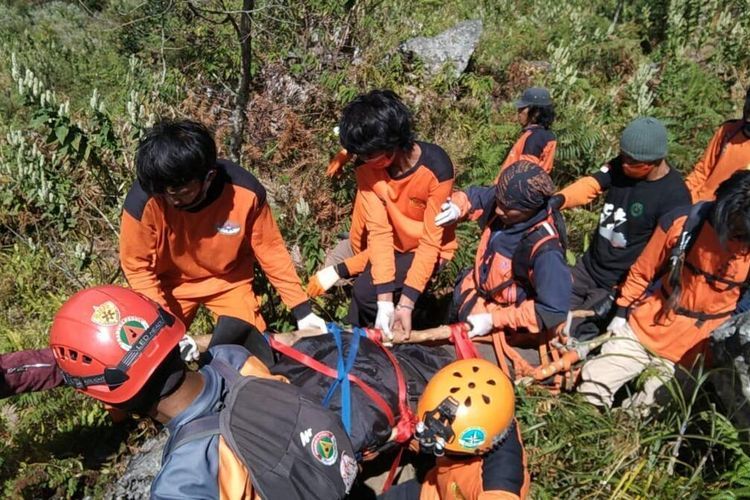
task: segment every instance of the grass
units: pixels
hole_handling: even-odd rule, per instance
[[[553,178],[559,186],[592,172],[616,153],[619,132],[637,114],[651,114],[665,120],[670,131],[670,161],[685,173],[693,166],[720,121],[738,115],[750,65],[745,49],[750,41],[750,11],[730,0],[618,1],[464,0],[460,2],[383,0],[285,2],[281,0],[258,0],[253,22],[253,89],[243,161],[265,184],[285,238],[299,257],[303,280],[319,266],[325,250],[347,226],[353,188],[350,175],[334,181],[321,180],[325,164],[338,147],[331,132],[342,105],[364,90],[386,87],[396,90],[416,113],[419,138],[443,145],[455,162],[458,186],[490,183],[518,133],[512,101],[528,85],[546,85],[557,103],[559,148]],[[122,197],[133,178],[132,152],[141,131],[158,117],[193,116],[211,125],[225,154],[239,55],[231,24],[198,19],[182,2],[122,0],[53,1],[49,2],[5,2],[0,15],[0,181],[0,351],[41,347],[55,310],[74,291],[95,283],[123,282],[118,272],[116,234]],[[675,385],[661,414],[643,419],[616,411],[600,413],[574,395],[553,396],[533,388],[519,395],[518,409],[533,479],[533,498],[739,498],[750,495],[750,461],[744,451],[748,438],[705,396],[712,393],[706,371],[697,373],[689,390]],[[4,497],[97,497],[119,471],[119,460],[152,428],[112,424],[98,405],[70,391],[63,389],[0,401],[0,480]],[[432,36],[464,19],[482,19],[484,30],[468,72],[457,78],[448,72],[431,77],[419,62],[397,52],[399,43],[412,36]],[[65,158],[53,132],[33,117],[57,112],[17,93],[9,62],[14,52],[22,67],[31,69],[60,102],[70,101],[70,120],[95,147],[93,157]],[[56,179],[70,196],[63,204],[47,204],[23,181],[31,156],[5,137],[14,130],[35,146],[41,172]],[[472,262],[477,230],[468,225],[459,227],[460,251],[436,282],[438,293],[448,293],[458,273]],[[565,213],[571,237],[569,261],[584,251],[598,217],[597,205]],[[277,331],[292,328],[293,320],[261,276],[258,280],[265,315]],[[328,319],[342,319],[349,298],[340,293],[317,300],[318,310]],[[307,92],[307,100],[287,103],[288,81]],[[100,116],[88,107],[95,88],[104,107]],[[210,317],[202,312],[193,329],[210,329]]]

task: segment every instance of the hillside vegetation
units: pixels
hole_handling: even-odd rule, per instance
[[[618,133],[633,117],[649,114],[664,120],[670,133],[670,162],[684,172],[691,168],[720,122],[738,115],[749,79],[750,13],[746,0],[304,0],[255,0],[250,22],[249,95],[242,145],[232,142],[236,90],[241,84],[243,61],[240,41],[242,0],[101,0],[5,0],[0,9],[0,352],[42,346],[55,311],[74,290],[100,283],[123,282],[117,262],[119,211],[133,176],[133,150],[142,131],[159,118],[188,117],[205,122],[215,131],[223,155],[238,154],[242,164],[261,178],[304,280],[321,265],[325,250],[347,226],[354,183],[350,175],[332,182],[324,179],[325,166],[338,147],[333,131],[341,106],[363,90],[392,87],[415,111],[419,138],[443,145],[458,168],[458,186],[490,183],[518,133],[512,101],[529,84],[548,86],[557,103],[559,148],[553,177],[559,186],[594,170],[616,153]],[[750,495],[750,458],[742,451],[739,431],[705,399],[703,374],[690,390],[674,389],[674,401],[658,416],[643,420],[617,412],[601,414],[572,396],[552,396],[537,388],[520,392],[518,409],[534,483],[533,498],[732,498]],[[144,423],[112,424],[103,408],[67,388],[0,401],[0,496],[26,498],[99,496],[121,471],[121,459],[154,430]],[[398,52],[399,43],[413,36],[432,36],[466,19],[482,19],[484,31],[467,72],[457,78],[448,68],[438,76],[429,76],[420,62]],[[458,271],[471,261],[477,234],[468,226],[459,228],[462,250],[438,279],[437,292],[446,294]],[[593,208],[567,213],[572,243],[570,261],[584,249],[597,216]],[[275,331],[292,328],[291,316],[261,278],[265,316]],[[342,319],[348,303],[344,290],[318,301],[318,311],[330,320]],[[190,331],[208,331],[211,319],[203,313]]]

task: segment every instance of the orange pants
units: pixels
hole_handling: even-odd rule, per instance
[[[167,292],[167,306],[170,311],[182,320],[188,329],[192,322],[198,309],[201,304],[208,308],[215,317],[222,316],[231,316],[245,321],[255,326],[261,332],[265,331],[266,324],[260,312],[259,304],[250,284],[245,284],[210,296],[187,298],[176,298]]]

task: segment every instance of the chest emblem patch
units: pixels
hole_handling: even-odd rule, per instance
[[[229,221],[224,222],[226,223],[221,224],[217,224],[216,227],[217,231],[221,234],[230,236],[234,235],[239,234],[240,230],[240,226],[236,223]]]
[[[644,211],[644,207],[642,203],[638,202],[634,202],[630,207],[630,215],[633,217],[638,217],[642,215]]]

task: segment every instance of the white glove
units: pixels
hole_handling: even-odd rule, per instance
[[[323,332],[327,332],[327,327],[325,321],[314,313],[311,313],[299,320],[298,319],[297,325],[299,330],[312,329],[318,329]]]
[[[329,266],[317,272],[316,275],[321,286],[326,291],[332,287],[340,278],[336,270],[335,266]]]
[[[607,327],[607,331],[612,333],[615,336],[623,336],[628,334],[630,330],[627,319],[621,317],[615,316],[611,321]]]
[[[479,314],[468,315],[467,320],[472,329],[468,333],[469,337],[472,338],[478,336],[483,336],[491,332],[493,328],[493,321],[491,313],[477,313]]]
[[[374,327],[381,330],[384,337],[384,341],[388,341],[392,340],[393,336],[391,329],[391,326],[394,320],[394,315],[395,313],[393,301],[377,301],[377,313]]]
[[[197,361],[200,355],[200,353],[197,344],[193,338],[186,334],[179,342],[180,357],[186,362]]]
[[[441,212],[436,216],[434,220],[436,225],[440,226],[444,226],[452,224],[456,222],[460,218],[461,212],[459,207],[449,199],[441,205]]]

